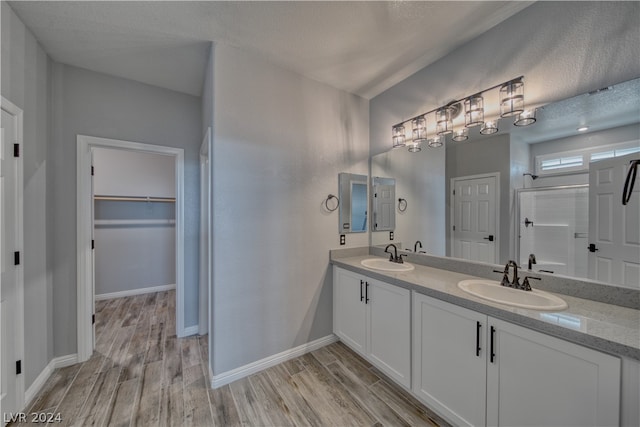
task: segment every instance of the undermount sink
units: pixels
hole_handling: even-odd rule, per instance
[[[472,295],[491,301],[522,308],[549,311],[558,311],[566,309],[568,305],[565,301],[556,296],[540,290],[525,291],[506,287],[501,285],[498,281],[479,279],[462,280],[458,283],[458,287],[462,290]]]
[[[370,258],[370,259],[361,260],[361,264],[366,267],[383,271],[398,272],[402,272],[414,270],[415,267],[409,263],[398,263],[394,262],[381,258]]]

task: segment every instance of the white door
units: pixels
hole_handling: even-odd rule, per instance
[[[24,311],[23,294],[23,279],[22,266],[24,256],[22,250],[22,187],[21,152],[23,148],[20,140],[21,134],[21,110],[9,103],[3,97],[2,102],[0,140],[0,292],[0,385],[0,414],[3,414],[3,425],[18,411],[22,409],[24,397],[24,374],[18,374],[18,364],[23,362],[23,315]],[[14,145],[18,143],[18,152],[14,152]]]
[[[374,178],[374,182],[379,179],[383,183],[376,183],[373,188],[374,194],[374,214],[373,225],[375,231],[393,231],[395,228],[395,180],[387,178]]]
[[[636,154],[591,163],[589,174],[589,246],[595,245],[589,249],[589,278],[596,280],[638,289],[640,285],[640,180],[636,179],[634,190],[629,202],[626,206],[622,206],[622,195],[625,178],[630,164],[630,160],[639,158]]]
[[[497,191],[498,177],[494,175],[479,177],[462,177],[453,179],[453,228],[452,251],[454,257],[469,260],[493,263],[498,261],[498,229],[497,224],[498,198]]]

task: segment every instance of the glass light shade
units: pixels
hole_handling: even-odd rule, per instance
[[[483,98],[480,94],[471,96],[464,101],[465,111],[465,126],[469,128],[483,124],[484,118]]]
[[[464,141],[468,139],[468,129],[467,127],[456,130],[453,135],[452,140],[457,142]]]
[[[510,117],[522,113],[524,110],[524,83],[520,79],[506,83],[501,86],[499,93],[501,117]]]
[[[484,122],[480,130],[480,134],[487,135],[493,134],[498,132],[497,120],[492,120]]]
[[[535,109],[533,110],[526,110],[521,113],[517,116],[517,118],[514,123],[515,126],[527,126],[532,124],[536,122],[536,111]]]
[[[408,151],[411,152],[420,152],[421,150],[420,144],[415,142],[411,144],[408,144]]]
[[[433,138],[428,140],[428,143],[429,147],[434,148],[441,147],[443,144],[444,137],[439,135],[437,135]]]
[[[420,143],[426,141],[426,120],[424,116],[422,116],[412,120],[413,138],[412,138],[414,143]]]
[[[442,107],[436,111],[436,115],[437,129],[436,131],[438,135],[444,135],[449,134],[453,132],[453,128],[452,115],[453,109],[450,107]]]
[[[405,138],[405,129],[403,125],[395,125],[392,130],[392,134],[393,148],[403,147],[406,145]]]

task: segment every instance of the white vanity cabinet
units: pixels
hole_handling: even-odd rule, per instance
[[[334,267],[333,295],[334,299],[334,333],[347,345],[361,354],[387,375],[405,387],[410,388],[411,327],[410,322],[411,295],[409,290],[382,282],[338,267]]]
[[[521,426],[613,426],[619,424],[620,402],[620,359],[597,351],[518,326],[414,292],[413,299],[413,392],[427,404],[458,425]]]

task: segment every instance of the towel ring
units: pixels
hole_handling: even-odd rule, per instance
[[[407,208],[408,204],[407,205],[407,200],[403,198],[399,198],[398,201],[398,210],[401,212],[405,212]]]
[[[326,211],[332,212],[336,210],[339,207],[340,201],[338,197],[332,194],[329,194],[325,200],[324,202],[325,208],[328,210]],[[335,207],[331,208],[328,204],[329,200],[333,199],[334,197],[337,201]]]

